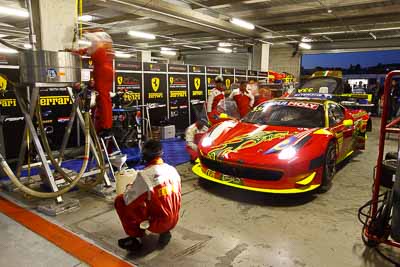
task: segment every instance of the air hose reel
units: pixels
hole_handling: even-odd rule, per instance
[[[81,66],[79,57],[67,52],[37,51],[28,51],[20,53],[20,86],[14,86],[17,101],[25,120],[24,137],[29,133],[29,143],[23,138],[20,150],[16,173],[15,174],[0,153],[0,166],[20,191],[32,196],[42,198],[55,198],[59,204],[63,201],[61,196],[77,185],[85,186],[86,184],[81,182],[81,178],[97,177],[90,186],[103,182],[108,186],[112,185],[105,170],[105,163],[98,138],[91,124],[90,105],[81,105],[82,95],[88,95],[86,88],[82,89],[80,93],[74,94],[71,87],[80,81]],[[53,88],[67,88],[68,95],[73,101],[73,107],[70,115],[70,119],[63,138],[58,159],[54,158],[46,137],[46,132],[41,122],[40,103],[40,91],[43,87],[49,90]],[[85,135],[85,146],[82,164],[80,169],[76,175],[69,175],[61,169],[61,164],[75,118],[77,118],[79,124]],[[46,182],[50,187],[52,192],[44,192],[23,183],[21,177],[21,170],[31,166],[23,166],[27,147],[32,141],[40,162],[40,167],[45,175]],[[50,167],[47,157],[49,158],[53,166],[66,180],[67,184],[59,188],[55,180],[53,172]],[[95,161],[97,167],[88,171],[87,167],[90,159]],[[40,137],[32,120],[36,116],[39,121]]]

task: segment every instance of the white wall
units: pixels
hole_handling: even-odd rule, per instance
[[[287,72],[293,74],[299,81],[300,73],[301,55],[298,53],[293,57],[294,48],[290,47],[280,48],[274,48],[273,45],[270,49],[269,62],[269,70],[280,72]]]

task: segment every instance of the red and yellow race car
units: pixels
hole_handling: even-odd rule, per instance
[[[256,107],[245,117],[241,120],[231,120],[222,122],[212,127],[201,140],[199,146],[199,161],[193,168],[193,172],[204,179],[238,188],[269,193],[301,193],[319,188],[321,192],[330,189],[332,179],[335,173],[336,164],[348,157],[356,150],[361,150],[365,148],[366,131],[369,118],[368,113],[362,110],[349,110],[333,101],[328,100],[297,98],[287,98],[268,101]]]

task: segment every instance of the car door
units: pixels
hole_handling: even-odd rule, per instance
[[[335,135],[337,140],[338,146],[338,160],[340,160],[346,156],[352,148],[352,139],[353,127],[347,127],[342,124],[345,118],[345,112],[342,107],[335,103],[329,103],[328,108],[329,126],[331,130]]]

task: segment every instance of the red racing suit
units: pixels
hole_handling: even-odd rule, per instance
[[[128,185],[124,194],[118,196],[115,200],[115,207],[126,234],[132,237],[143,237],[145,230],[140,229],[140,223],[148,219],[150,223],[148,230],[154,233],[164,233],[174,228],[178,221],[179,217],[179,212],[181,204],[181,182],[180,177],[175,168],[165,163],[159,158],[150,163],[144,170],[139,172],[133,184]]]
[[[242,118],[250,111],[254,104],[254,97],[250,92],[246,91],[247,92],[242,92],[238,89],[235,89],[228,98],[235,100],[236,103],[239,111],[240,117]]]
[[[217,119],[218,121],[218,116],[217,107],[219,102],[225,98],[224,91],[216,88],[212,89],[209,96],[208,95],[207,104],[207,112],[208,118],[213,124]]]
[[[104,129],[110,129],[112,126],[112,103],[110,95],[113,85],[113,78],[114,74],[113,63],[113,54],[111,50],[105,47],[98,47],[95,52],[91,56],[93,63],[93,73],[95,85],[95,88],[98,93],[96,101],[96,107],[94,113],[95,126],[97,133]],[[86,54],[88,49],[79,50],[79,54]]]

